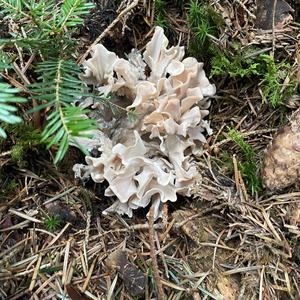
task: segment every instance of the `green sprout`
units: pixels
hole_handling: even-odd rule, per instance
[[[44,222],[45,225],[47,229],[48,230],[52,232],[57,230],[60,226],[61,225],[61,221],[59,217],[56,215],[49,215],[45,217]]]

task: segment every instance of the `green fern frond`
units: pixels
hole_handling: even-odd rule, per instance
[[[84,95],[84,87],[83,82],[78,79],[79,69],[75,62],[62,60],[53,61],[46,61],[38,65],[36,71],[42,76],[38,78],[43,81],[31,85],[31,91],[35,94],[34,98],[41,101],[45,102],[30,112],[45,108],[52,109],[47,118],[47,123],[42,133],[42,141],[47,141],[49,149],[54,145],[58,145],[58,149],[54,161],[56,163],[62,159],[68,149],[70,142],[73,142],[74,137],[83,136],[87,136],[86,132],[95,128],[95,121],[83,117],[88,112],[72,105],[76,97]]]
[[[0,124],[3,122],[10,124],[14,124],[19,123],[23,120],[20,117],[15,115],[15,112],[19,109],[14,105],[17,103],[23,103],[27,101],[26,99],[16,96],[16,94],[18,91],[17,89],[13,88],[8,84],[6,83],[0,82]],[[7,136],[3,128],[0,126],[0,137],[4,138],[8,137]]]
[[[88,14],[90,9],[94,7],[94,4],[90,2],[85,3],[87,2],[84,0],[65,0],[62,5],[60,9],[60,13],[59,18],[58,27],[63,28],[66,26],[69,27],[73,27],[79,25],[83,23],[83,19],[79,16],[86,14]]]

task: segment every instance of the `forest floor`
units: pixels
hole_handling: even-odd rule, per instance
[[[295,92],[287,96],[280,105],[271,105],[263,96],[262,84],[265,79],[262,74],[236,75],[242,72],[249,72],[254,62],[246,60],[261,53],[275,54],[277,64],[289,62],[295,77],[299,61],[300,20],[299,5],[278,0],[280,12],[273,14],[273,0],[257,1],[256,6],[250,1],[210,1],[209,6],[221,20],[222,24],[216,33],[207,31],[210,44],[227,53],[239,56],[238,68],[231,70],[232,76],[217,72],[209,79],[217,86],[217,93],[212,99],[209,118],[213,131],[201,157],[197,159],[202,180],[194,189],[192,199],[179,198],[177,202],[164,207],[164,219],[152,224],[146,217],[146,211],[137,211],[133,217],[100,214],[114,201],[103,196],[104,184],[84,183],[74,179],[72,167],[75,163],[84,162],[84,157],[75,147],[70,150],[62,163],[57,166],[53,165],[51,155],[29,146],[21,161],[13,160],[10,146],[16,144],[17,132],[0,150],[0,299],[69,299],[74,300],[95,299],[233,299],[300,299],[300,190],[293,186],[280,192],[271,191],[262,187],[258,176],[265,149],[278,129],[300,105],[300,99]],[[142,50],[153,34],[155,25],[163,25],[171,44],[189,45],[194,37],[188,19],[189,1],[170,1],[164,9],[158,6],[165,1],[159,0],[154,8],[153,1],[99,1],[78,33],[78,38],[82,40],[82,53],[102,34],[101,43],[122,57],[133,48]],[[252,158],[257,168],[257,183],[245,178],[242,167],[248,157],[242,145],[249,145],[255,154]],[[219,67],[209,52],[198,55],[204,60],[207,75]],[[228,128],[235,129],[242,141],[234,139]],[[285,77],[279,93],[283,94],[287,82],[293,79]],[[189,47],[186,54],[192,55],[201,50]],[[249,54],[250,46],[258,46],[255,51]],[[157,260],[157,264],[153,262],[153,254]],[[26,127],[20,127],[23,134]]]

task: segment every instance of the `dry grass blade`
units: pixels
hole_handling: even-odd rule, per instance
[[[18,216],[32,222],[38,223],[42,223],[42,221],[37,219],[32,216],[21,212],[13,209],[9,209],[9,212]],[[38,213],[37,210],[36,212],[32,212],[31,214],[33,215]]]
[[[118,274],[116,274],[114,279],[108,290],[107,296],[107,300],[113,300],[114,298],[113,294],[115,289],[118,278]]]

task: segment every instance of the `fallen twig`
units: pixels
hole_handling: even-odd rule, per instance
[[[159,273],[158,269],[159,270],[157,262],[155,246],[154,233],[154,226],[153,228],[154,222],[154,209],[153,205],[150,209],[149,214],[149,237],[150,251],[150,255],[152,260],[153,272],[157,288],[157,299],[159,300],[163,300],[164,298],[164,293]]]

